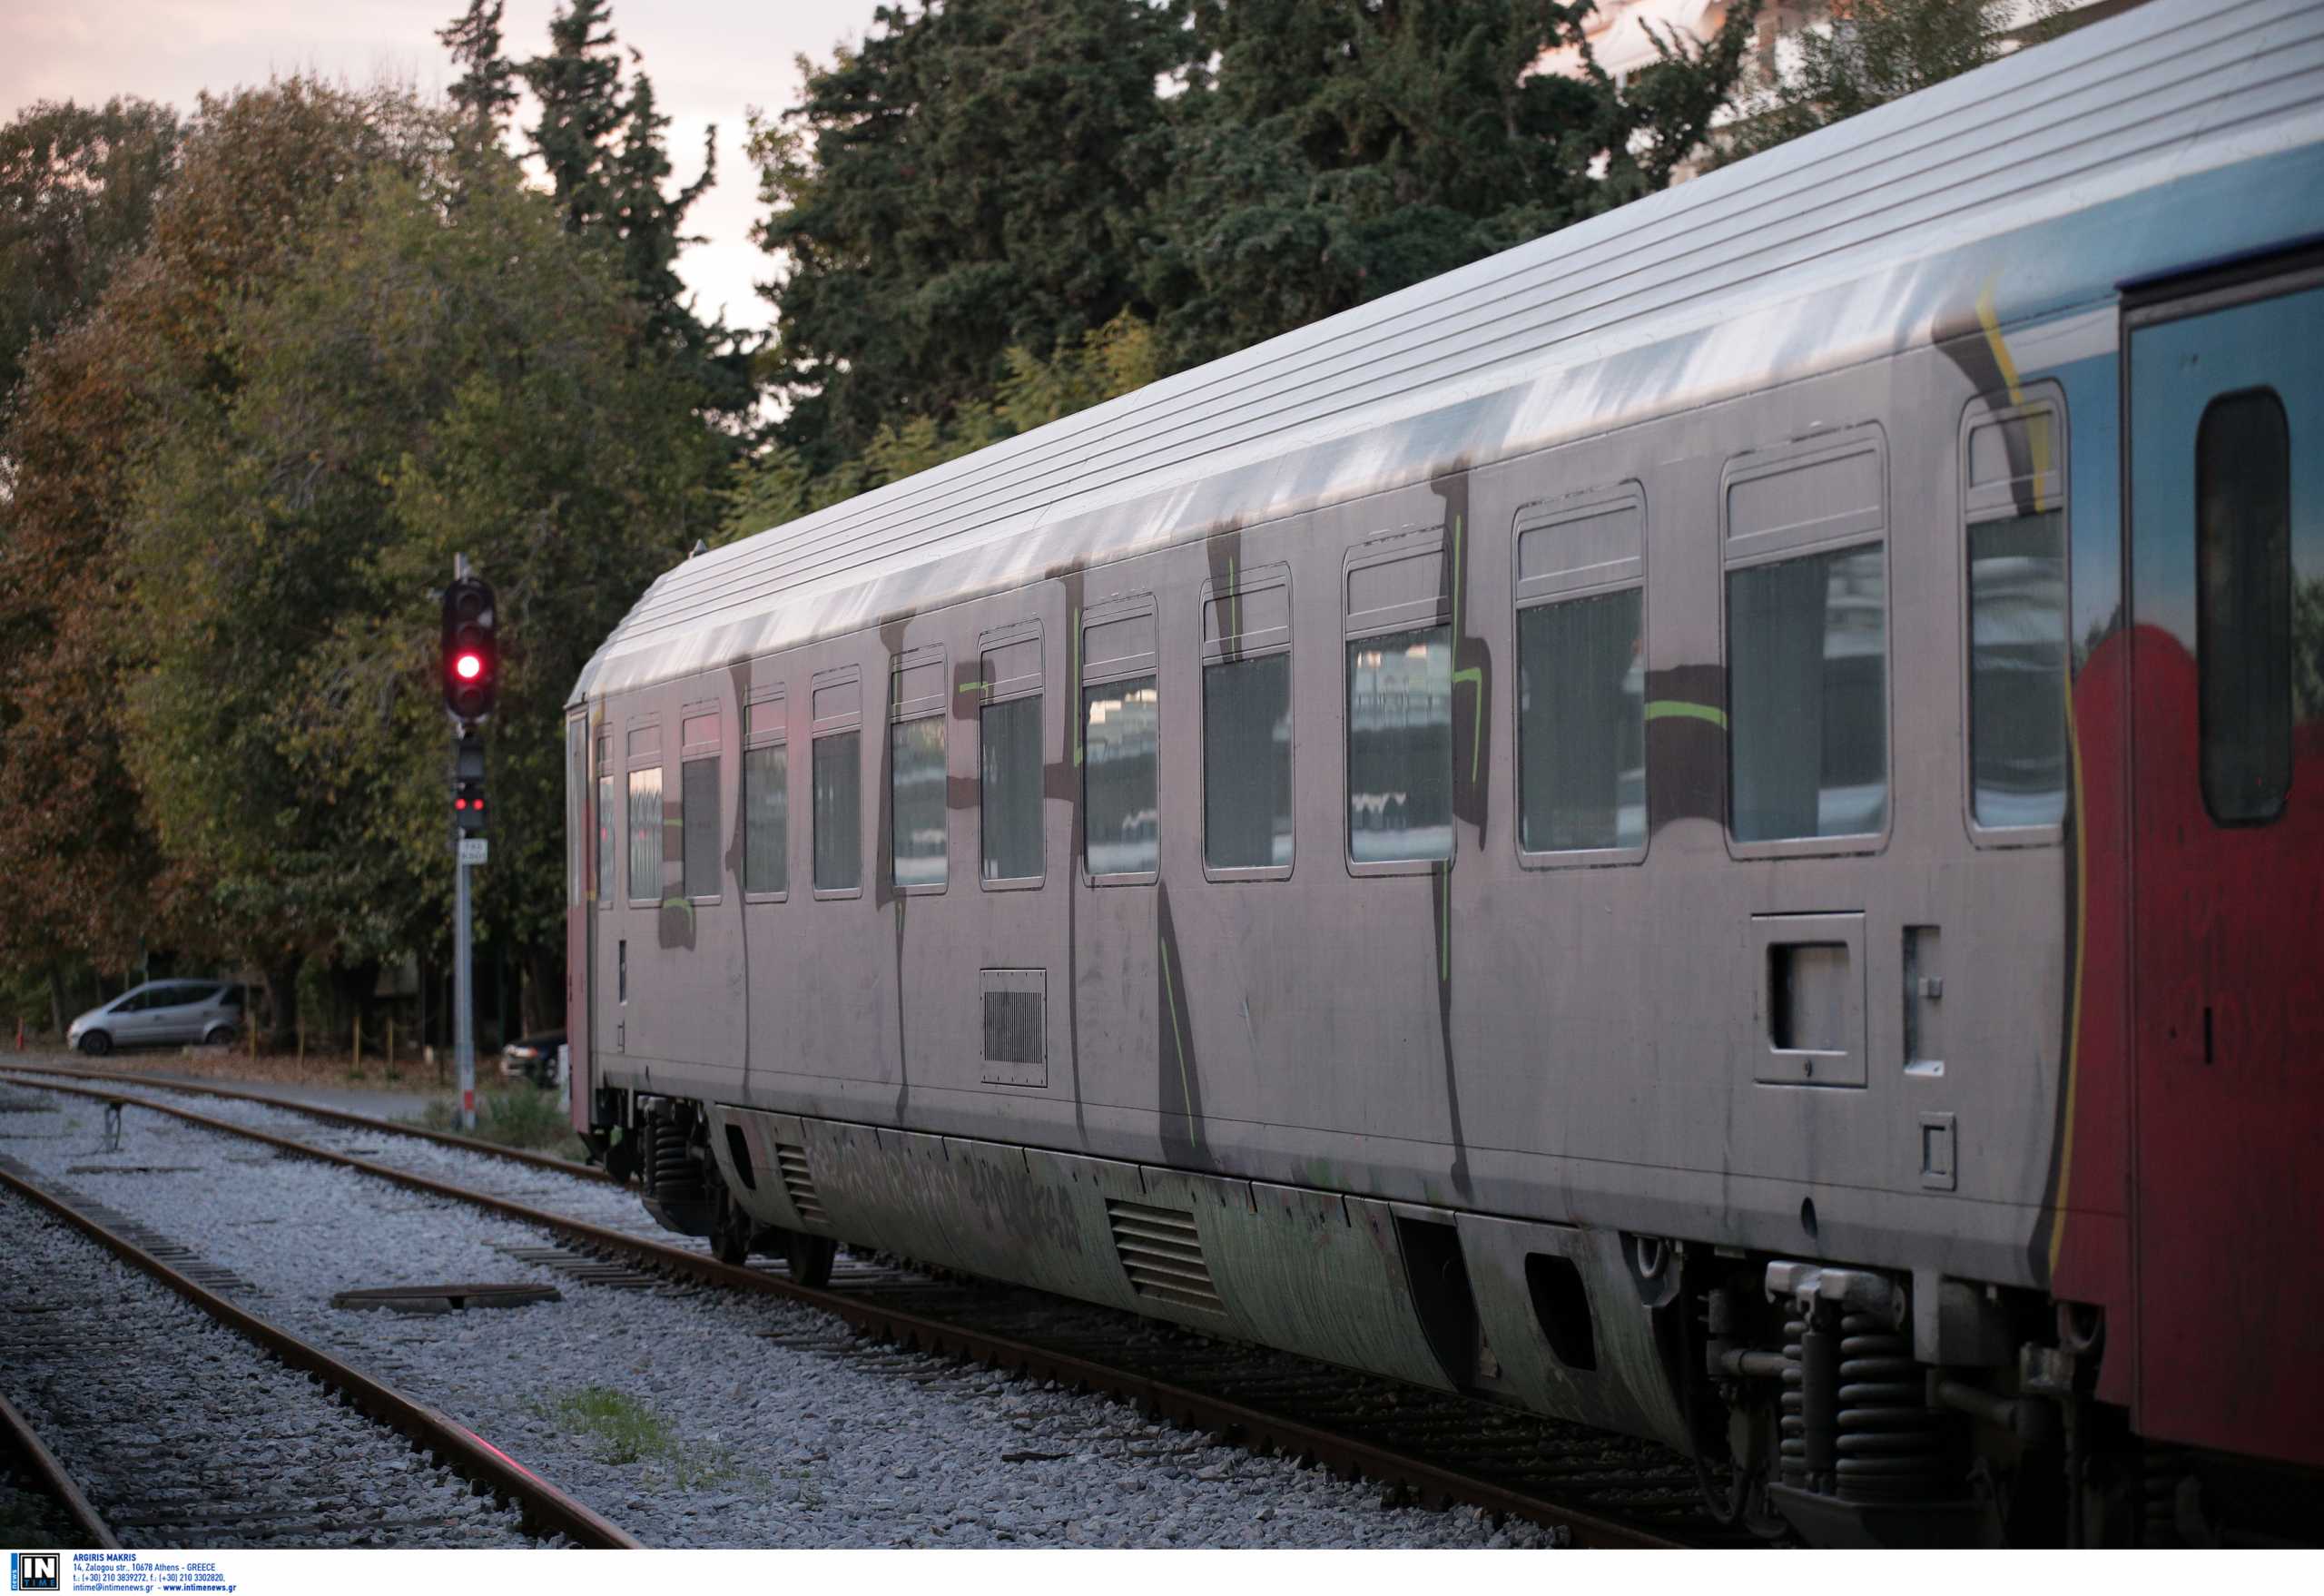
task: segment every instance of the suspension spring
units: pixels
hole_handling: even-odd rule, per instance
[[[1803,1317],[1791,1317],[1785,1322],[1779,1419],[1778,1472],[1781,1483],[1804,1489],[1807,1483],[1807,1449],[1805,1427],[1802,1347],[1807,1325]]]
[[[1838,1390],[1837,1491],[1842,1499],[1859,1501],[1925,1501],[1946,1493],[1943,1437],[1937,1415],[1926,1406],[1925,1381],[1904,1338],[1874,1315],[1850,1313],[1842,1319]]]
[[[666,1201],[697,1200],[707,1194],[699,1163],[689,1156],[687,1129],[673,1118],[660,1118],[652,1122],[648,1177],[650,1190],[656,1198]]]

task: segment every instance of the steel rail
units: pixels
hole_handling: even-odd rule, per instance
[[[312,1376],[375,1422],[401,1433],[417,1446],[431,1449],[455,1472],[516,1504],[525,1522],[537,1532],[561,1534],[579,1546],[637,1550],[642,1543],[439,1411],[423,1404],[205,1287],[41,1186],[0,1168],[0,1186],[42,1207],[289,1366]],[[141,1104],[167,1112],[166,1105]]]
[[[40,1065],[0,1062],[0,1075],[60,1075],[71,1079],[109,1082],[251,1102],[363,1129],[413,1138],[583,1178],[616,1185],[624,1184],[600,1167],[479,1138],[332,1108],[292,1101],[261,1091],[122,1071],[110,1071],[67,1064]]]
[[[620,1231],[167,1104],[117,1093],[39,1082],[39,1089],[148,1108],[199,1127],[367,1174],[410,1189],[482,1208],[596,1249],[694,1282],[800,1302],[831,1314],[867,1335],[1107,1393],[1177,1423],[1315,1462],[1345,1477],[1362,1476],[1412,1491],[1433,1506],[1458,1502],[1565,1531],[1575,1545],[1603,1548],[1679,1548],[1679,1543],[1645,1530],[1499,1485],[1302,1421],[1029,1343],[794,1282]]]
[[[57,1458],[5,1394],[0,1394],[0,1441],[20,1455],[34,1479],[56,1501],[74,1524],[89,1550],[121,1551],[121,1542]]]

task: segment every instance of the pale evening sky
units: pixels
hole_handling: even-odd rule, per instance
[[[463,0],[0,0],[0,113],[12,116],[38,100],[96,102],[128,94],[192,110],[197,93],[260,85],[275,74],[303,72],[362,86],[383,77],[439,97],[455,74],[434,33],[467,8]],[[718,179],[689,216],[689,231],[704,238],[683,255],[678,266],[705,317],[724,310],[730,325],[764,327],[772,312],[752,286],[769,276],[773,262],[749,241],[758,212],[753,173],[743,153],[748,107],[773,113],[796,103],[800,84],[793,59],[802,53],[826,63],[836,42],[861,40],[877,0],[614,0],[611,21],[619,44],[640,52],[662,112],[672,119],[667,142],[679,182],[698,175],[704,126],[718,125]],[[544,51],[556,0],[507,0],[503,48],[518,59]],[[532,120],[529,105],[518,108],[517,125]]]

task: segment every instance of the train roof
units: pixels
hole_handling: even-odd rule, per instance
[[[1246,526],[1911,347],[1989,320],[2004,327],[2112,301],[2117,282],[2324,231],[2324,8],[2309,0],[2152,0],[2150,4],[1742,162],[844,502],[689,559],[659,576],[584,668],[571,702],[597,699],[1236,526]],[[2294,164],[2193,217],[2174,184],[2282,159]]]

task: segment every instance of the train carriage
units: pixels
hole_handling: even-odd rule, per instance
[[[2207,1538],[2298,1525],[2324,1468],[2324,1385],[2305,1338],[2324,1314],[2324,1008],[2313,957],[2324,876],[2324,10],[2290,1],[2152,4],[1756,158],[673,568],[591,659],[569,702],[570,958],[576,1120],[672,1227],[822,1270],[843,1240],[1666,1441],[1732,1468],[1735,1509],[1826,1542]]]

